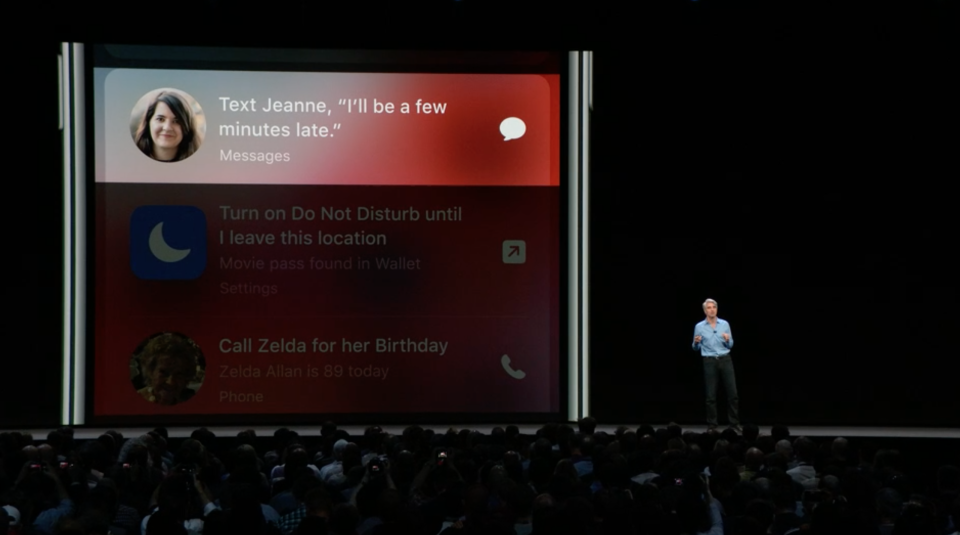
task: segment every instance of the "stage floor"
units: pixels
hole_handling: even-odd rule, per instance
[[[926,438],[960,439],[960,428],[907,428],[895,427],[789,426],[791,436],[830,437]],[[115,429],[128,438],[144,434],[154,428],[137,427],[117,428],[76,428],[74,433],[75,439],[83,440],[96,438],[109,429]],[[215,427],[207,426],[219,437],[231,437],[246,429],[254,429],[259,437],[271,436],[281,426],[231,426]],[[494,427],[505,427],[510,424],[467,424],[463,425],[421,425],[438,433],[443,433],[452,428],[457,430],[468,429],[489,433]],[[198,426],[192,427],[167,427],[169,436],[173,438],[189,437]],[[319,436],[319,425],[315,426],[288,426],[289,429],[297,431],[301,436]],[[35,439],[41,440],[53,429],[10,429],[6,431],[18,431],[32,434]],[[533,435],[541,428],[542,424],[516,424],[522,434]],[[620,425],[625,425],[635,431],[640,424],[619,424],[617,425],[599,425],[598,430],[613,434]],[[354,436],[362,435],[367,426],[344,425],[339,427]],[[401,434],[407,425],[386,425],[381,427],[390,434]],[[702,432],[708,428],[702,424],[688,425],[680,424],[684,431],[688,430]],[[769,434],[771,429],[769,426],[760,426],[761,433]],[[666,423],[654,425],[655,428],[666,427]]]

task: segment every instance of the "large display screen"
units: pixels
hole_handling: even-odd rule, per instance
[[[333,53],[299,63],[250,49],[221,51],[99,46],[87,47],[89,106],[85,126],[92,142],[88,196],[88,301],[87,406],[90,422],[132,422],[145,416],[184,420],[217,415],[228,421],[316,415],[451,415],[555,415],[564,410],[566,274],[565,109],[567,53],[498,54],[474,58],[423,54]]]

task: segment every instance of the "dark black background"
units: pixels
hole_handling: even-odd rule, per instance
[[[589,48],[596,52],[591,203],[591,412],[607,422],[701,422],[703,386],[699,358],[688,346],[705,297],[718,300],[720,316],[732,322],[743,419],[760,423],[958,426],[958,397],[950,388],[958,353],[956,266],[955,150],[956,114],[956,12],[946,0],[831,6],[808,2],[593,2],[573,3],[462,1],[359,2],[346,5],[280,0],[241,10],[210,0],[175,9],[142,4],[36,4],[19,22],[30,36],[8,51],[6,71],[18,81],[7,99],[8,155],[6,214],[15,252],[5,258],[21,268],[8,278],[7,350],[0,380],[0,425],[16,427],[53,426],[59,420],[62,206],[55,61],[61,40],[107,40],[189,44],[396,48]]]

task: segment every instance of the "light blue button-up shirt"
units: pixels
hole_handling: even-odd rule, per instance
[[[734,341],[732,335],[729,323],[717,317],[716,322],[716,328],[712,327],[706,319],[700,322],[695,326],[694,335],[694,340],[698,335],[702,337],[701,343],[692,342],[692,349],[700,351],[703,357],[719,357],[728,355],[733,346]],[[729,341],[725,341],[723,337],[724,332],[729,335]]]

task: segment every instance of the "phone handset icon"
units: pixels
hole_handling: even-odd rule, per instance
[[[520,370],[515,370],[510,366],[511,360],[508,355],[504,354],[501,358],[501,363],[504,369],[508,375],[515,379],[519,380],[523,379],[526,375],[524,371]]]

